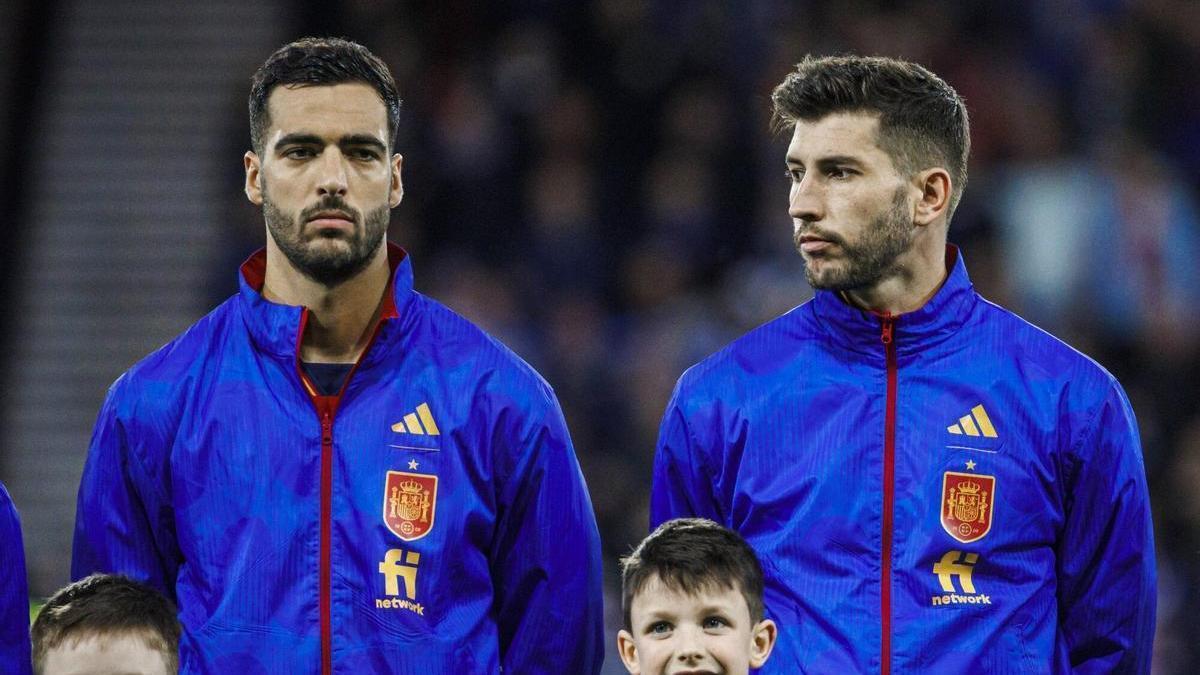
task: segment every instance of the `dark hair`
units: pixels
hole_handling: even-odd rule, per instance
[[[141,637],[148,648],[162,653],[171,673],[178,670],[178,648],[181,630],[173,603],[150,586],[119,575],[95,574],[67,586],[55,593],[40,611],[31,628],[33,661],[36,672],[42,673],[47,652],[69,639],[76,642],[86,637],[106,637],[130,635]]]
[[[932,166],[946,167],[953,183],[948,220],[957,206],[967,182],[967,163],[970,145],[968,112],[963,100],[951,86],[923,66],[891,58],[848,55],[827,57],[805,57],[772,93],[775,125],[781,129],[791,128],[798,120],[813,121],[837,112],[874,112],[879,114],[879,145],[891,157],[896,169],[909,176]]]
[[[622,606],[625,629],[631,630],[631,606],[633,598],[654,578],[670,589],[690,594],[714,588],[739,590],[746,601],[752,621],[759,622],[764,616],[763,596],[764,580],[762,569],[753,549],[737,533],[710,520],[699,518],[678,518],[663,523],[641,542],[630,555],[622,559]]]
[[[293,86],[332,85],[359,81],[374,87],[388,111],[388,147],[393,143],[398,125],[401,102],[395,82],[388,68],[381,60],[360,44],[341,38],[324,38],[306,37],[287,44],[272,54],[253,75],[249,101],[249,111],[252,148],[261,154],[264,133],[270,122],[267,101],[273,89],[278,85]]]

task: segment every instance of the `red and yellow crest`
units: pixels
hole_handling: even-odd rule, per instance
[[[404,541],[413,541],[426,535],[431,529],[434,521],[437,491],[437,475],[432,475],[393,471],[388,471],[385,484],[383,507],[384,522],[391,531]]]
[[[990,531],[993,519],[995,480],[994,476],[948,472],[944,474],[941,503],[941,522],[947,533],[960,542],[968,543],[981,539]]]

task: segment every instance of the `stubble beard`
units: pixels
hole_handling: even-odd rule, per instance
[[[390,218],[390,207],[385,204],[366,213],[365,218],[338,196],[330,196],[296,214],[287,213],[271,201],[264,190],[263,199],[263,212],[269,234],[293,267],[308,278],[327,287],[334,287],[352,278],[365,269],[385,237]],[[351,235],[338,237],[347,243],[346,247],[314,246],[324,237],[320,235],[305,237],[304,226],[313,215],[324,210],[337,210],[345,212],[353,218],[355,225]]]
[[[886,277],[894,274],[899,270],[898,258],[910,249],[915,235],[903,186],[896,190],[890,208],[876,217],[865,230],[860,241],[852,244],[840,235],[815,228],[802,228],[794,232],[793,238],[797,251],[801,251],[800,235],[813,233],[837,245],[842,265],[826,265],[818,273],[809,260],[805,259],[805,274],[807,282],[815,289],[838,291],[847,291],[874,286]]]

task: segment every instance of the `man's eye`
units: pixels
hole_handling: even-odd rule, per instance
[[[379,158],[379,154],[372,150],[367,150],[356,150],[351,153],[354,158],[365,161],[373,161]]]
[[[309,148],[299,147],[291,148],[284,151],[283,156],[290,159],[304,159],[313,157],[315,154],[313,150]]]
[[[705,619],[702,626],[706,629],[714,629],[726,627],[730,624],[723,618],[716,616],[710,616]]]
[[[829,173],[829,177],[839,179],[848,177],[854,173],[852,170],[844,167],[837,167],[830,170]]]
[[[798,183],[802,181],[805,173],[801,170],[795,169],[790,169],[785,171],[785,175],[788,180],[793,183]]]

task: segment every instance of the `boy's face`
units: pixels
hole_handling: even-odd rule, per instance
[[[654,576],[631,600],[631,631],[621,630],[618,636],[618,649],[625,666],[633,675],[743,675],[760,666],[767,660],[776,638],[776,626],[769,618],[753,624],[745,599],[739,590],[714,588],[691,595],[668,588]]]
[[[126,633],[113,635],[86,635],[77,641],[69,637],[56,646],[46,651],[40,675],[174,675],[174,671],[170,671],[163,652],[149,648],[142,636],[137,634]]]

